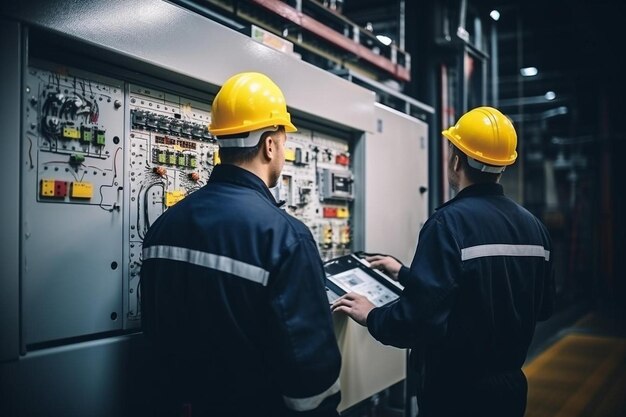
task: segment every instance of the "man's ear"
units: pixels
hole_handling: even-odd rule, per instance
[[[276,149],[276,143],[273,138],[272,134],[270,134],[265,137],[263,145],[264,156],[269,160],[273,159]]]
[[[455,154],[453,157],[454,158],[453,169],[456,172],[460,170],[460,158],[459,156]]]

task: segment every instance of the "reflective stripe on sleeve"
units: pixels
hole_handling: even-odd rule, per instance
[[[534,257],[542,257],[548,262],[550,258],[550,251],[546,250],[543,246],[537,245],[522,245],[500,244],[488,244],[486,245],[479,245],[461,249],[461,255],[462,261],[483,257],[498,256]]]
[[[234,259],[225,256],[179,247],[160,245],[147,247],[143,249],[143,259],[165,259],[190,263],[196,265],[217,270],[223,272],[237,276],[262,285],[266,287],[269,275],[269,272],[260,267],[253,265]]]
[[[312,410],[316,408],[327,398],[339,392],[340,390],[340,383],[338,378],[330,387],[323,392],[314,396],[303,398],[295,398],[284,396],[283,397],[285,403],[288,408],[295,411],[308,411]]]

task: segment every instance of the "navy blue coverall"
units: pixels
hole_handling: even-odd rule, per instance
[[[266,185],[253,173],[232,165],[219,165],[214,169],[208,184],[165,212],[150,228],[144,240],[141,280],[142,320],[146,336],[157,349],[166,382],[161,396],[173,400],[166,404],[178,417],[181,404],[191,404],[192,416],[337,416],[336,408],[340,400],[339,375],[341,360],[332,325],[331,314],[324,286],[325,273],[317,248],[310,231],[303,223],[281,210]]]
[[[502,187],[495,183],[483,183],[470,186],[460,191],[456,197],[439,208],[427,221],[420,233],[417,250],[410,268],[402,267],[398,278],[405,288],[398,302],[372,310],[368,316],[367,325],[373,337],[385,344],[412,349],[411,363],[418,375],[418,402],[421,416],[522,416],[526,407],[527,381],[521,370],[538,320],[545,320],[552,314],[555,296],[555,287],[551,255],[551,240],[545,227],[536,217],[504,195]]]

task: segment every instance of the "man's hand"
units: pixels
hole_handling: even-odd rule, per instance
[[[366,261],[370,263],[370,267],[374,269],[378,269],[386,273],[390,276],[397,281],[398,279],[399,272],[402,266],[403,265],[394,258],[390,256],[379,255],[375,255],[364,258]]]
[[[367,317],[371,310],[376,307],[364,296],[354,293],[347,293],[334,302],[331,308],[333,312],[342,312],[346,314],[362,326],[366,326]]]

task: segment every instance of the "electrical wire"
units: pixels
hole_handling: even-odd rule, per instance
[[[118,153],[122,148],[118,147],[115,152],[113,158],[113,168],[114,174],[110,185],[104,184],[99,187],[100,201],[101,202],[97,205],[102,209],[106,211],[111,212],[120,209],[116,202],[112,205],[110,209],[105,208],[103,204],[104,197],[102,192],[103,188],[113,188],[115,185],[115,181],[117,177],[116,161]]]
[[[163,190],[163,196],[165,196],[166,188],[164,183],[160,181],[150,184],[146,189],[144,195],[144,222],[145,232],[150,228],[151,224],[149,217],[148,202],[148,195],[150,190],[155,186],[161,186]]]
[[[29,143],[29,149],[28,153],[30,165],[30,169],[32,169],[34,168],[32,156],[32,151],[33,143],[31,139],[29,138],[28,137]]]

